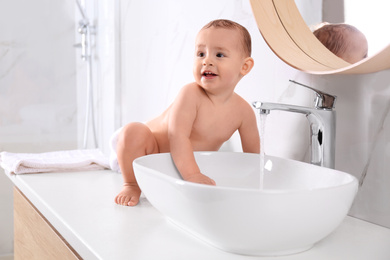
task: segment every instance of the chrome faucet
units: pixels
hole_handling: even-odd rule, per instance
[[[310,89],[316,93],[314,108],[304,107],[286,104],[270,103],[266,103],[258,101],[252,103],[256,109],[259,109],[260,114],[269,114],[271,110],[278,110],[298,113],[305,114],[310,124],[311,163],[313,164],[330,168],[334,168],[335,164],[335,135],[336,113],[334,109],[335,102],[337,97],[315,89],[297,82],[290,80],[292,82]]]

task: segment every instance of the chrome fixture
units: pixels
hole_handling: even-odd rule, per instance
[[[92,39],[91,35],[95,35],[95,28],[90,22],[88,18],[84,9],[78,0],[75,1],[81,14],[82,18],[79,22],[78,32],[81,34],[81,43],[77,44],[73,46],[81,48],[81,59],[87,62],[87,91],[86,114],[84,132],[83,148],[87,148],[88,136],[88,132],[90,123],[91,123],[93,136],[94,148],[98,147],[95,126],[93,94],[93,76],[92,72],[93,68],[92,63]]]
[[[336,115],[334,108],[335,102],[337,97],[315,89],[297,82],[290,80],[292,82],[310,89],[316,93],[315,103],[313,108],[292,105],[273,103],[266,103],[258,101],[252,103],[256,109],[259,109],[260,114],[269,114],[271,110],[278,110],[298,113],[305,114],[310,124],[311,163],[313,164],[330,168],[334,168],[335,164],[335,137]]]

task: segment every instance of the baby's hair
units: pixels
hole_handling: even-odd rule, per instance
[[[331,24],[325,23],[324,25],[317,29],[313,32],[320,42],[332,52],[339,57],[345,52],[348,45],[347,37],[345,32],[361,32],[357,28],[351,25],[342,23],[338,24]]]
[[[243,49],[245,54],[249,57],[251,56],[251,37],[249,33],[246,28],[239,24],[230,20],[222,19],[217,19],[219,20],[214,20],[205,25],[202,29],[202,30],[207,29],[211,27],[219,28],[232,29],[236,29],[240,32],[243,37],[242,38],[242,43]]]

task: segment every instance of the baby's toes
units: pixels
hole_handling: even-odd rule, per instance
[[[134,206],[138,204],[139,200],[137,197],[133,196],[128,203],[128,206]]]
[[[122,196],[120,195],[118,195],[116,196],[114,202],[115,200],[115,203],[120,205],[121,204],[121,200]]]
[[[121,205],[126,206],[128,206],[129,200],[130,202],[130,197],[128,196],[123,196],[121,201]]]

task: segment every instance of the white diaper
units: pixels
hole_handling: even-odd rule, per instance
[[[117,158],[117,154],[116,151],[118,139],[119,134],[123,127],[121,127],[114,132],[110,138],[110,144],[109,142],[110,152],[109,163],[111,170],[118,172],[121,172],[120,169]]]

